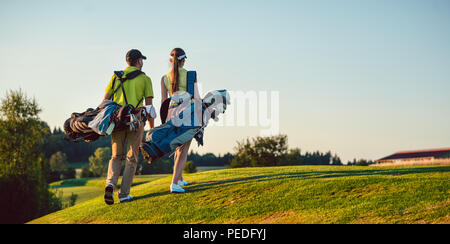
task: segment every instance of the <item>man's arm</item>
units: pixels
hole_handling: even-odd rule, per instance
[[[112,100],[112,95],[110,95],[114,92],[113,87],[114,82],[115,78],[115,75],[113,75],[110,80],[110,81],[107,86],[105,90],[105,94],[103,100],[103,101],[108,100]]]
[[[107,100],[111,100],[112,96],[108,93],[105,93],[103,100],[103,101]]]
[[[153,97],[147,97],[149,98],[145,98],[145,104],[148,105],[153,105]],[[154,127],[154,118],[150,118],[148,121],[149,123],[150,129],[153,129]]]

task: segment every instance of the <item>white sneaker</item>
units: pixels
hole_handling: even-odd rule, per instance
[[[170,189],[171,192],[174,193],[185,193],[185,190],[183,188],[182,189],[180,185],[176,184],[171,184]]]
[[[188,185],[188,181],[187,183],[184,179],[180,181],[179,180],[177,184],[182,187]]]
[[[127,197],[121,198],[119,199],[120,203],[122,203],[131,202],[134,198],[133,196],[129,195]]]

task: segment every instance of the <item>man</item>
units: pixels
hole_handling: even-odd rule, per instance
[[[130,190],[138,162],[139,152],[139,147],[143,136],[145,124],[141,122],[141,126],[134,131],[126,130],[115,132],[111,134],[112,142],[112,157],[109,163],[105,192],[105,203],[109,205],[114,204],[114,190],[117,185],[121,171],[122,161],[126,159],[125,169],[123,173],[123,177],[120,190],[118,194],[120,203],[128,202],[134,200],[130,194]],[[138,107],[143,106],[140,102],[145,98],[145,105],[152,105],[153,95],[152,83],[150,78],[143,73],[136,77],[125,81],[123,84],[127,102],[132,105]],[[126,104],[122,89],[117,89],[121,83],[114,74],[106,89],[104,100],[113,100],[120,105],[124,106]],[[125,76],[134,71],[141,70],[143,66],[143,60],[147,60],[139,50],[133,49],[127,53],[126,58],[128,66],[124,71]],[[150,128],[154,128],[154,119],[149,119]],[[111,95],[117,90],[113,97]]]

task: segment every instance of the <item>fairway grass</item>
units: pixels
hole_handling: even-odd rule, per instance
[[[406,167],[389,167],[385,168],[334,166],[290,166],[284,167],[230,169],[196,173],[184,176],[190,185],[186,187],[187,194],[170,194],[169,189],[170,175],[134,186],[130,192],[137,200],[123,204],[117,204],[117,193],[114,206],[105,205],[102,195],[74,206],[29,222],[32,223],[206,223],[239,223],[275,224],[283,223],[450,223],[450,166]],[[83,186],[90,186],[89,182]]]
[[[63,207],[69,204],[71,195],[73,194],[77,195],[75,205],[95,198],[104,194],[105,182],[105,178],[84,178],[82,179],[73,179],[60,181],[50,184],[51,189],[56,193],[58,197],[62,197]],[[147,183],[154,180],[162,178],[168,175],[145,175],[143,176],[135,176],[133,183],[134,186],[141,184]],[[122,181],[119,179],[119,183]]]

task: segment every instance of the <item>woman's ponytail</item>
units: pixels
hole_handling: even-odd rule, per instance
[[[172,64],[171,77],[171,95],[178,91],[179,87],[179,68],[182,61],[185,57],[181,59],[178,58],[185,55],[185,53],[183,49],[179,48],[176,48],[172,50],[171,55],[172,58],[171,61],[173,65]]]

